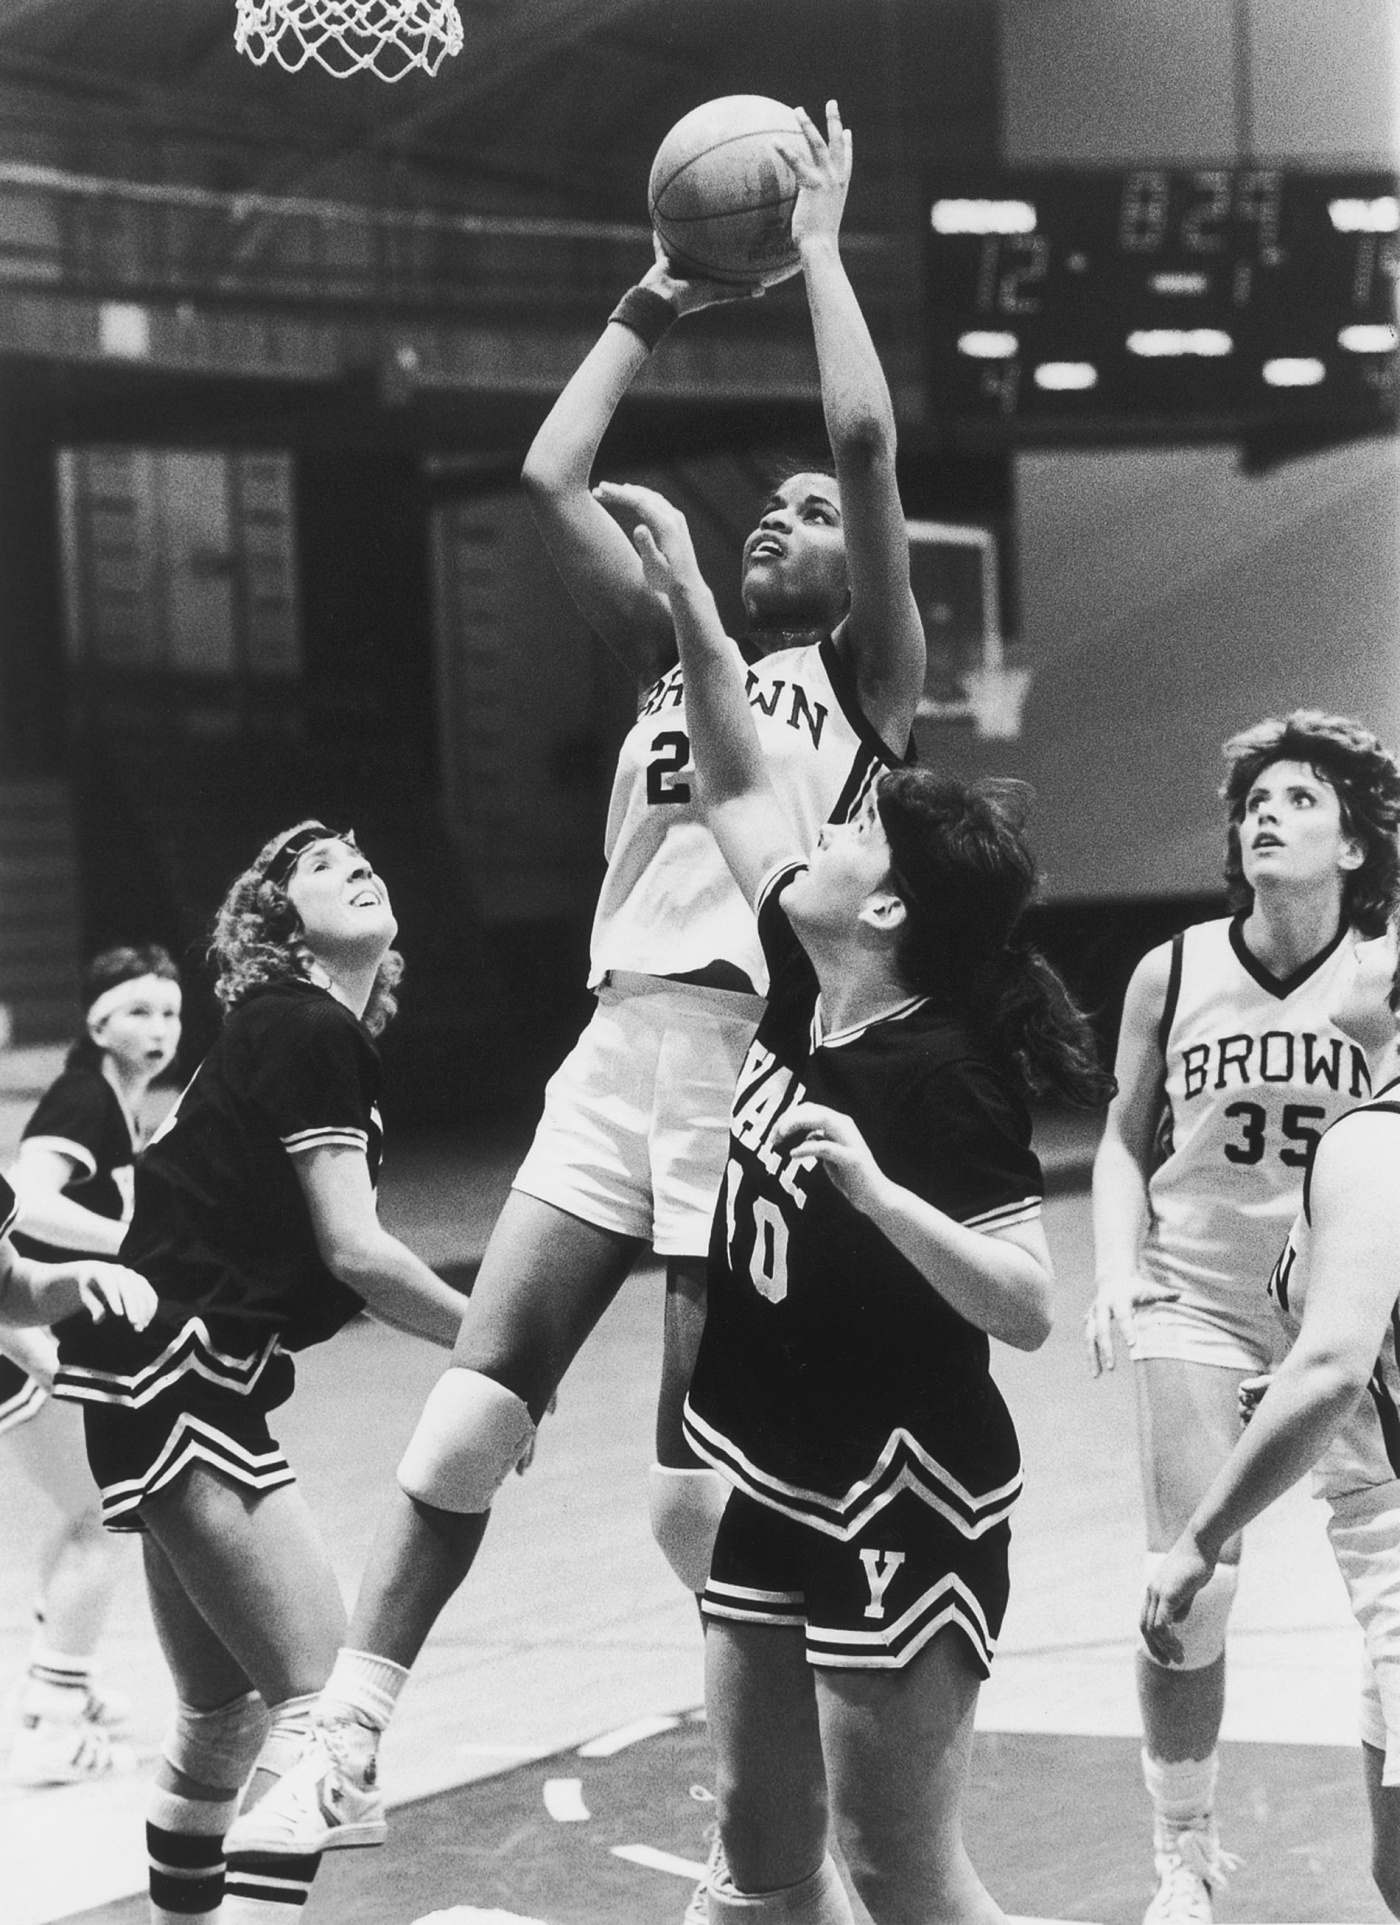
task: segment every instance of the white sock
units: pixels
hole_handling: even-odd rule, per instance
[[[64,1653],[50,1648],[39,1635],[32,1646],[21,1706],[21,1715],[59,1718],[65,1720],[81,1717],[86,1709],[94,1672],[94,1661],[91,1657]]]
[[[322,1692],[319,1709],[322,1716],[341,1706],[348,1707],[360,1721],[382,1733],[390,1723],[399,1696],[409,1676],[408,1668],[374,1654],[351,1648],[342,1648],[338,1653],[330,1676]]]
[[[1157,1819],[1164,1825],[1176,1829],[1205,1827],[1211,1819],[1219,1767],[1218,1754],[1213,1750],[1206,1759],[1170,1762],[1153,1758],[1144,1747],[1141,1755],[1144,1781]]]
[[[322,1856],[319,1852],[295,1857],[239,1852],[228,1858],[220,1925],[295,1925],[305,1905]],[[260,1771],[279,1778],[300,1758],[312,1728],[312,1713],[317,1703],[317,1694],[303,1694],[269,1706],[270,1729],[254,1767],[254,1783]]]
[[[223,1906],[219,1918],[220,1925],[296,1925],[306,1903],[322,1854],[317,1853],[299,1857],[240,1854],[229,1862],[225,1877]]]
[[[748,1894],[737,1889],[727,1867],[721,1867],[710,1878],[707,1889],[708,1925],[854,1925],[854,1914],[832,1857],[828,1854],[816,1872],[798,1885],[760,1894]]]
[[[145,1825],[149,1857],[150,1925],[218,1925],[224,1888],[223,1839],[237,1809],[238,1793],[231,1791],[226,1799],[196,1801],[156,1786],[152,1792]]]

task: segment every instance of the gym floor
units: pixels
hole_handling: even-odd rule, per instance
[[[662,1306],[659,1271],[634,1276],[570,1374],[530,1472],[503,1493],[477,1569],[439,1622],[384,1749],[384,1779],[398,1811],[386,1849],[329,1858],[306,1911],[308,1925],[413,1925],[439,1910],[452,1925],[678,1925],[705,1847],[707,1766],[697,1617],[649,1539],[645,1503]],[[1012,1602],[992,1680],[983,1692],[969,1831],[976,1862],[998,1901],[1017,1916],[1134,1925],[1150,1892],[1150,1851],[1138,1771],[1132,1659],[1142,1553],[1129,1370],[1090,1382],[1078,1338],[1090,1271],[1085,1136],[1072,1130],[1047,1136],[1045,1158],[1057,1178],[1047,1217],[1062,1290],[1059,1322],[1046,1348],[1032,1356],[998,1348],[994,1364],[1021,1431],[1028,1486],[1015,1520]],[[1354,1730],[1359,1641],[1323,1534],[1321,1508],[1298,1488],[1251,1530],[1233,1628],[1221,1803],[1223,1841],[1243,1859],[1217,1909],[1223,1920],[1373,1922],[1388,1916],[1369,1883],[1366,1816]],[[346,1594],[352,1594],[396,1456],[441,1362],[439,1354],[364,1321],[299,1361],[299,1389],[278,1430],[321,1522]],[[94,1787],[0,1792],[5,1925],[83,1918],[87,1925],[135,1925],[145,1917],[142,1826],[148,1762],[134,1777]],[[407,1146],[386,1167],[384,1217],[438,1266],[472,1266],[509,1179],[517,1147],[438,1140]],[[152,1759],[172,1698],[146,1615],[134,1550],[104,1650],[108,1677],[136,1695],[138,1746]],[[12,1473],[0,1482],[0,1668],[17,1680],[27,1645],[42,1502]]]

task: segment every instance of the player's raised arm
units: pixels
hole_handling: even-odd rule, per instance
[[[749,291],[679,277],[667,265],[657,245],[657,260],[638,285],[623,296],[599,339],[565,387],[536,434],[521,473],[539,528],[564,584],[586,622],[647,681],[664,666],[672,644],[671,620],[664,600],[646,582],[637,553],[628,538],[590,493],[593,467],[601,440],[618,406],[666,329],[684,313]]]
[[[745,666],[736,644],[725,634],[713,596],[699,571],[685,517],[658,492],[633,485],[599,484],[599,502],[637,516],[633,540],[648,582],[669,602],[684,674],[687,722],[706,819],[739,886],[752,902],[761,882],[784,860],[805,855],[768,772],[748,704]]]
[[[889,389],[871,334],[840,256],[838,235],[852,168],[852,139],[833,101],[827,104],[825,140],[804,110],[797,110],[802,137],[777,143],[797,173],[800,185],[792,221],[812,317],[825,420],[840,488],[851,609],[837,631],[837,641],[855,673],[863,712],[893,750],[903,753],[924,682],[926,650],[922,623],[910,583],[908,536],[896,478],[896,425]]]

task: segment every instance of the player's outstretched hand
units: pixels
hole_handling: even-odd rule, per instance
[[[103,1321],[109,1313],[128,1322],[137,1330],[144,1330],[151,1321],[157,1308],[156,1292],[143,1276],[119,1264],[91,1260],[74,1265],[82,1304],[95,1322]]]
[[[875,1201],[884,1177],[859,1129],[848,1116],[819,1104],[798,1103],[780,1119],[771,1136],[773,1147],[785,1150],[797,1158],[814,1160],[824,1166],[837,1189],[861,1211],[868,1211]]]
[[[763,285],[730,282],[685,276],[669,259],[659,236],[653,233],[654,263],[643,276],[640,285],[670,301],[681,316],[711,305],[760,297],[767,291]],[[791,273],[800,272],[800,264],[794,264]]]
[[[669,599],[674,585],[694,587],[702,582],[685,515],[657,491],[639,485],[602,482],[593,489],[594,497],[607,509],[636,517],[632,537],[642,562],[647,586]]]
[[[1203,1557],[1189,1534],[1183,1534],[1165,1557],[1147,1588],[1140,1619],[1140,1630],[1149,1651],[1160,1664],[1181,1664],[1184,1655],[1181,1639],[1175,1627],[1187,1615],[1193,1599],[1209,1580],[1215,1567]]]
[[[1115,1323],[1125,1343],[1131,1346],[1135,1336],[1134,1311],[1150,1303],[1176,1301],[1179,1291],[1135,1273],[1100,1280],[1085,1319],[1084,1333],[1092,1376],[1115,1368],[1114,1327]]]
[[[774,144],[793,168],[800,184],[792,215],[793,243],[825,237],[834,241],[838,235],[852,172],[853,147],[851,134],[842,125],[835,99],[826,103],[826,139],[803,108],[796,109],[800,135],[774,140]]]

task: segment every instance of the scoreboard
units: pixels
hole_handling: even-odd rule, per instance
[[[1129,169],[1033,170],[946,176],[929,184],[927,357],[931,414],[963,440],[990,446],[1091,440],[1228,439],[1283,430],[1342,436],[1393,431],[1400,406],[1400,353],[1396,301],[1400,243],[1400,181],[1387,171],[1305,172],[1271,167],[1136,167]]]

